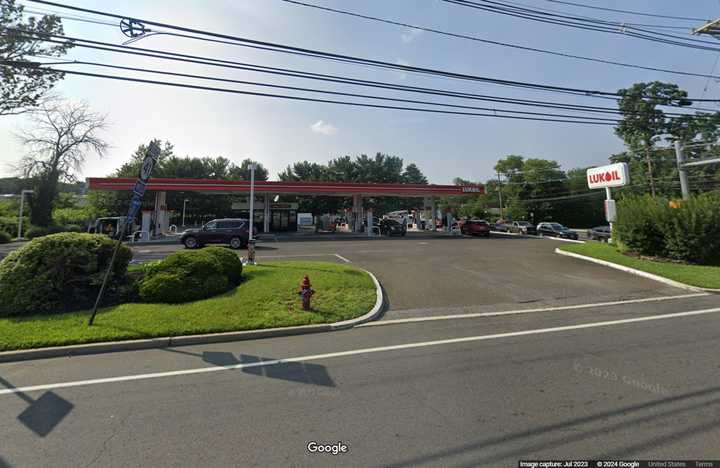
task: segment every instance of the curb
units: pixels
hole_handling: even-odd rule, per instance
[[[629,273],[669,285],[675,287],[692,291],[699,292],[720,293],[720,289],[705,288],[693,286],[650,273],[615,263],[571,252],[567,252],[560,249],[556,248],[554,253],[579,259],[598,264]]]
[[[0,352],[0,363],[4,363],[36,359],[98,354],[112,352],[164,348],[180,346],[239,341],[327,332],[350,329],[357,325],[373,320],[381,314],[385,300],[382,287],[374,274],[366,270],[362,270],[371,277],[376,288],[376,301],[373,307],[368,313],[356,318],[334,323],[285,327],[242,331],[166,337],[121,341],[95,343]]]

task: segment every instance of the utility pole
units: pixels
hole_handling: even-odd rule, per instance
[[[497,172],[498,188],[499,201],[500,209],[500,218],[504,220],[503,211],[502,190],[500,175],[499,171]]]
[[[656,190],[652,162],[649,145],[646,149],[646,161],[648,170],[647,174],[648,174],[649,181],[651,192],[652,197],[655,198],[656,194]]]
[[[677,165],[679,176],[682,196],[683,200],[688,200],[690,195],[689,185],[687,172],[685,168],[685,160],[683,150],[683,146],[680,140],[675,140],[675,150]]]
[[[23,240],[22,234],[23,224],[23,220],[24,202],[25,194],[32,194],[35,192],[32,190],[25,189],[21,191],[20,202],[20,206],[18,226],[18,234],[17,236],[18,240]]]

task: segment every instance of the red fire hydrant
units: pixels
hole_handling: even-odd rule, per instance
[[[312,289],[310,281],[308,276],[306,275],[302,281],[300,285],[299,295],[302,300],[302,306],[303,310],[311,310],[310,300],[315,291]]]

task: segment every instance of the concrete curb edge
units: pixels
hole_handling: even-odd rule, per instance
[[[611,262],[571,252],[564,251],[556,247],[555,253],[562,255],[571,257],[598,264],[639,276],[669,285],[675,287],[697,292],[701,292],[720,293],[720,289],[703,288],[690,285],[673,280],[664,277]]]
[[[191,345],[238,341],[266,338],[298,335],[343,330],[351,328],[359,324],[373,320],[381,314],[385,300],[383,290],[378,280],[372,272],[361,269],[371,277],[376,289],[376,301],[373,307],[368,313],[356,318],[334,323],[296,326],[194,335],[175,336],[133,340],[104,342],[0,352],[0,363],[6,363],[27,360],[97,354],[113,352],[162,348]]]

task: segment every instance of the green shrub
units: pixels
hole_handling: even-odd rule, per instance
[[[13,237],[17,237],[18,231],[18,216],[0,216],[0,230],[9,233]],[[25,230],[30,227],[30,222],[28,217],[24,216],[23,219],[23,229]]]
[[[46,236],[50,233],[48,228],[37,226],[33,226],[28,228],[28,230],[24,233],[24,237],[29,239],[33,239]]]
[[[63,227],[63,232],[74,232],[76,233],[85,232],[85,231],[81,226],[77,225],[66,225],[64,226]]]
[[[672,259],[691,263],[710,264],[720,264],[720,195],[705,194],[692,197],[688,200],[683,202],[679,208],[671,209],[664,228],[664,234],[667,256]]]
[[[144,302],[179,303],[207,298],[227,291],[232,285],[227,276],[223,264],[218,258],[217,254],[208,250],[199,250],[197,251],[179,251],[171,254],[163,260],[152,266],[147,268],[145,278],[139,283],[139,297]]]
[[[614,229],[618,239],[630,250],[643,255],[654,256],[666,256],[667,252],[664,235],[665,226],[670,215],[670,210],[667,200],[660,198],[653,198],[648,195],[638,196],[624,196],[618,203],[617,210],[617,218]]]
[[[235,286],[239,285],[242,280],[242,262],[236,253],[228,248],[214,246],[212,247],[207,247],[203,250],[215,256],[221,264],[224,275],[227,277],[230,285]]]
[[[6,244],[12,241],[11,235],[6,232],[2,231],[0,231],[0,244]]]
[[[37,238],[10,254],[0,262],[0,316],[20,315],[38,313],[56,313],[91,306],[95,299],[115,246],[114,242],[105,236],[80,233],[61,233]],[[132,256],[131,250],[123,245],[118,253],[108,285],[108,297],[118,296],[118,290],[127,285],[126,273],[128,264]]]

